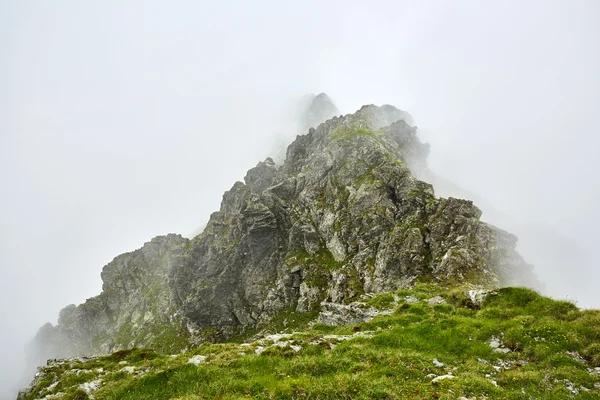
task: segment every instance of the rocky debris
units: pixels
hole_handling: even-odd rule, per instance
[[[337,334],[322,335],[307,342],[303,339],[302,334],[298,333],[275,334],[267,335],[250,343],[241,344],[240,347],[256,346],[254,352],[258,355],[262,354],[267,348],[274,346],[284,348],[289,347],[297,353],[303,349],[300,343],[306,343],[306,345],[314,345],[327,344],[330,349],[333,349],[339,343],[359,337],[373,337],[376,332],[370,331],[360,331],[350,335],[335,335]]]
[[[495,352],[502,353],[507,353],[511,351],[509,348],[505,347],[501,339],[495,336],[492,336],[488,342],[489,346],[493,348]]]
[[[102,383],[102,379],[98,379],[93,381],[84,383],[79,385],[79,389],[83,390],[90,398],[90,399],[94,399],[92,393],[96,391],[101,387]]]
[[[565,354],[568,357],[574,360],[582,363],[587,364],[587,361],[576,351],[566,351]]]
[[[297,353],[301,351],[302,350],[302,346],[298,345],[290,345],[291,348]]]
[[[600,376],[600,367],[595,367],[597,368],[588,368],[588,370],[589,374],[594,375]]]
[[[419,303],[419,301],[416,297],[412,296],[406,296],[405,299],[406,303],[409,304],[415,304]]]
[[[433,364],[437,367],[443,367],[445,364],[441,362],[439,362],[435,357],[433,360]]]
[[[566,389],[572,393],[572,394],[577,395],[580,393],[580,389],[575,386],[572,382],[566,379],[562,382],[564,382]]]
[[[485,378],[495,386],[498,386],[496,379],[498,374],[506,370],[509,370],[526,365],[528,361],[523,359],[515,360],[507,360],[497,359],[495,363],[491,365],[493,369],[490,373],[485,374]],[[478,363],[485,365],[490,365],[490,362],[482,358],[478,358]],[[491,341],[496,340],[493,336]],[[501,351],[503,353],[505,352]]]
[[[434,377],[431,381],[432,383],[436,383],[442,380],[448,379],[452,379],[456,377],[454,376],[453,376],[451,372],[448,374]]]
[[[200,355],[196,355],[192,357],[186,362],[196,365],[199,365],[205,362],[207,358],[206,356]]]
[[[515,360],[506,360],[498,359],[494,365],[493,366],[495,372],[501,372],[504,370],[508,370],[512,369],[516,367],[520,367],[525,365],[528,364],[528,361],[523,359]]]
[[[362,332],[357,332],[351,335],[325,335],[319,338],[313,340],[308,344],[314,345],[327,344],[330,349],[334,349],[336,345],[344,341],[350,340],[359,337],[372,337],[375,333],[371,331],[366,331]]]
[[[122,368],[121,367],[120,371],[130,373],[134,373],[135,369],[135,367],[131,366],[126,366]]]
[[[47,400],[60,399],[64,397],[65,395],[65,393],[63,392],[59,392],[55,394],[49,394],[38,400]]]
[[[274,343],[273,342],[273,346],[284,348],[289,347],[295,351],[297,353],[301,351],[303,346],[291,344],[289,342],[285,341],[279,341]]]
[[[405,287],[424,273],[441,282],[468,282],[475,285],[492,286],[531,276],[531,268],[515,251],[516,237],[479,220],[481,212],[470,200],[435,198],[432,186],[415,178],[409,165],[426,163],[428,145],[421,143],[407,113],[390,106],[366,105],[353,114],[338,116],[311,128],[288,146],[284,164],[276,165],[271,158],[261,162],[246,175],[245,183],[237,182],[223,195],[220,210],[212,214],[204,231],[191,240],[173,234],[156,237],[139,249],[117,257],[102,270],[103,291],[79,306],[70,305],[60,312],[58,326],[46,325],[40,329],[32,346],[33,352],[46,358],[105,353],[132,347],[157,347],[155,332],[172,335],[171,344],[157,350],[169,354],[206,341],[225,340],[242,328],[264,325],[281,313],[291,310],[302,312],[321,309],[320,321],[328,324],[366,322],[382,312],[353,303],[364,293],[381,293]],[[318,95],[313,102],[327,114],[334,112],[327,97]],[[406,298],[406,303],[419,302],[417,298]]]
[[[430,305],[435,305],[444,304],[446,303],[445,299],[441,296],[440,297],[439,295],[432,298],[428,299],[427,303]]]
[[[48,386],[46,389],[48,392],[53,392],[57,385],[58,385],[58,381],[56,382],[55,382]]]
[[[490,290],[480,289],[472,289],[474,290],[469,290],[465,293],[469,298],[473,306],[477,308],[481,308],[483,302],[488,295],[494,293],[494,292]]]
[[[384,314],[390,314],[391,310],[380,311],[372,307],[365,307],[366,303],[354,302],[346,305],[342,304],[326,302],[321,302],[321,308],[322,310],[317,318],[317,322],[332,326],[352,324],[367,322],[379,315]]]

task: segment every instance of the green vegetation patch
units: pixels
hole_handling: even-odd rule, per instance
[[[384,132],[381,130],[372,130],[368,128],[368,122],[361,120],[359,120],[349,124],[342,124],[337,127],[331,131],[330,136],[335,140],[351,140],[357,137],[363,136],[372,137],[377,137],[383,135]]]

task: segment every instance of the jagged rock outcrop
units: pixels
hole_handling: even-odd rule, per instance
[[[178,235],[170,234],[154,238],[138,250],[120,255],[104,267],[101,274],[103,282],[103,290],[101,294],[88,300],[79,306],[70,305],[61,310],[56,328],[48,323],[39,330],[36,337],[27,350],[31,364],[41,365],[51,358],[107,353],[113,350],[136,346],[151,346],[167,351],[178,350],[187,345],[187,332],[182,326],[183,317],[170,292],[168,281],[169,264],[174,252],[188,244],[189,240]]]
[[[82,355],[134,346],[150,346],[170,351],[206,340],[225,339],[245,329],[268,321],[280,313],[318,311],[321,303],[350,303],[366,292],[383,292],[406,286],[417,280],[452,283],[466,282],[490,286],[529,282],[533,270],[515,250],[516,237],[480,221],[481,212],[471,201],[435,198],[432,186],[415,178],[409,165],[425,164],[429,146],[419,141],[408,114],[391,106],[377,107],[369,104],[353,114],[332,118],[298,137],[288,148],[285,162],[278,166],[269,158],[246,173],[245,183],[237,182],[224,194],[220,210],[214,213],[203,232],[191,240],[175,235],[157,237],[140,249],[117,257],[102,271],[103,293],[79,306],[70,306],[61,312],[58,327],[44,326],[34,344],[49,349],[62,348],[61,343],[69,343],[63,356]]]

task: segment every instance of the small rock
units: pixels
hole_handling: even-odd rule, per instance
[[[456,377],[450,374],[446,374],[448,375],[443,375],[433,378],[431,382],[434,383],[435,383],[441,380],[448,379],[452,379]]]
[[[125,366],[127,367],[123,367],[120,371],[126,372],[129,373],[133,373],[135,371],[135,367],[131,366]]]
[[[192,357],[186,362],[191,364],[198,365],[204,363],[207,357],[202,355],[196,355]]]
[[[280,339],[286,339],[292,336],[291,334],[272,334],[264,337],[265,340],[269,340],[273,342],[277,342],[282,340]]]
[[[511,351],[511,350],[503,346],[503,345],[502,341],[494,336],[492,336],[489,342],[488,341],[489,346],[493,348],[495,352],[503,353],[507,353]]]
[[[54,390],[58,384],[59,382],[57,381],[53,383],[46,388],[46,390],[50,392],[54,391]]]
[[[317,321],[326,325],[333,326],[353,324],[370,321],[377,316],[383,314],[390,314],[392,310],[380,311],[372,307],[366,308],[364,303],[359,302],[355,302],[348,304],[341,304],[330,302],[322,302],[321,305],[322,310],[318,316]]]
[[[444,298],[438,295],[438,296],[433,297],[428,300],[428,304],[431,305],[445,304],[446,302]]]
[[[299,345],[290,345],[291,348],[297,353],[301,351],[302,349],[303,348]]]
[[[79,389],[80,389],[84,391],[89,395],[90,393],[99,389],[103,380],[100,379],[89,382],[86,382],[82,384],[79,385]]]
[[[255,349],[255,353],[258,355],[262,354],[263,351],[264,353],[265,348],[264,346],[260,346]]]
[[[481,290],[470,290],[466,292],[466,294],[470,299],[474,307],[481,308],[483,302],[488,294],[490,294],[490,292],[491,291],[479,289]]]
[[[574,360],[585,364],[586,362],[586,360],[576,351],[570,352],[572,351],[568,351],[564,354],[566,354],[566,356]]]
[[[443,367],[444,365],[444,363],[440,362],[435,358],[433,360],[433,364],[437,367]]]
[[[579,390],[577,389],[573,383],[568,380],[564,380],[566,388],[567,388],[571,393],[576,395],[579,394]]]
[[[409,304],[415,304],[419,302],[419,301],[416,297],[412,296],[406,296],[405,299],[406,303]]]
[[[43,399],[40,400],[49,400],[60,399],[64,397],[65,395],[65,393],[63,392],[59,392],[55,394],[50,394],[46,395]],[[91,399],[91,396],[90,397]]]

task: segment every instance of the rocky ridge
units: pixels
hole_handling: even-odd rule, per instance
[[[41,328],[30,349],[42,358],[70,357],[106,353],[132,347],[151,347],[168,354],[208,341],[222,341],[292,313],[304,313],[316,316],[338,305],[350,304],[366,294],[390,291],[409,286],[418,281],[491,287],[533,283],[532,269],[515,250],[516,237],[480,220],[481,212],[472,202],[453,198],[436,198],[432,186],[414,177],[410,167],[425,164],[429,146],[421,143],[407,113],[388,105],[379,107],[368,104],[353,114],[331,118],[300,136],[288,147],[285,162],[277,166],[270,157],[247,172],[244,183],[238,181],[224,194],[220,210],[214,213],[203,232],[191,240],[172,234],[156,237],[136,251],[118,256],[102,270],[103,293],[78,306],[71,305],[61,311],[57,327],[48,324]]]

